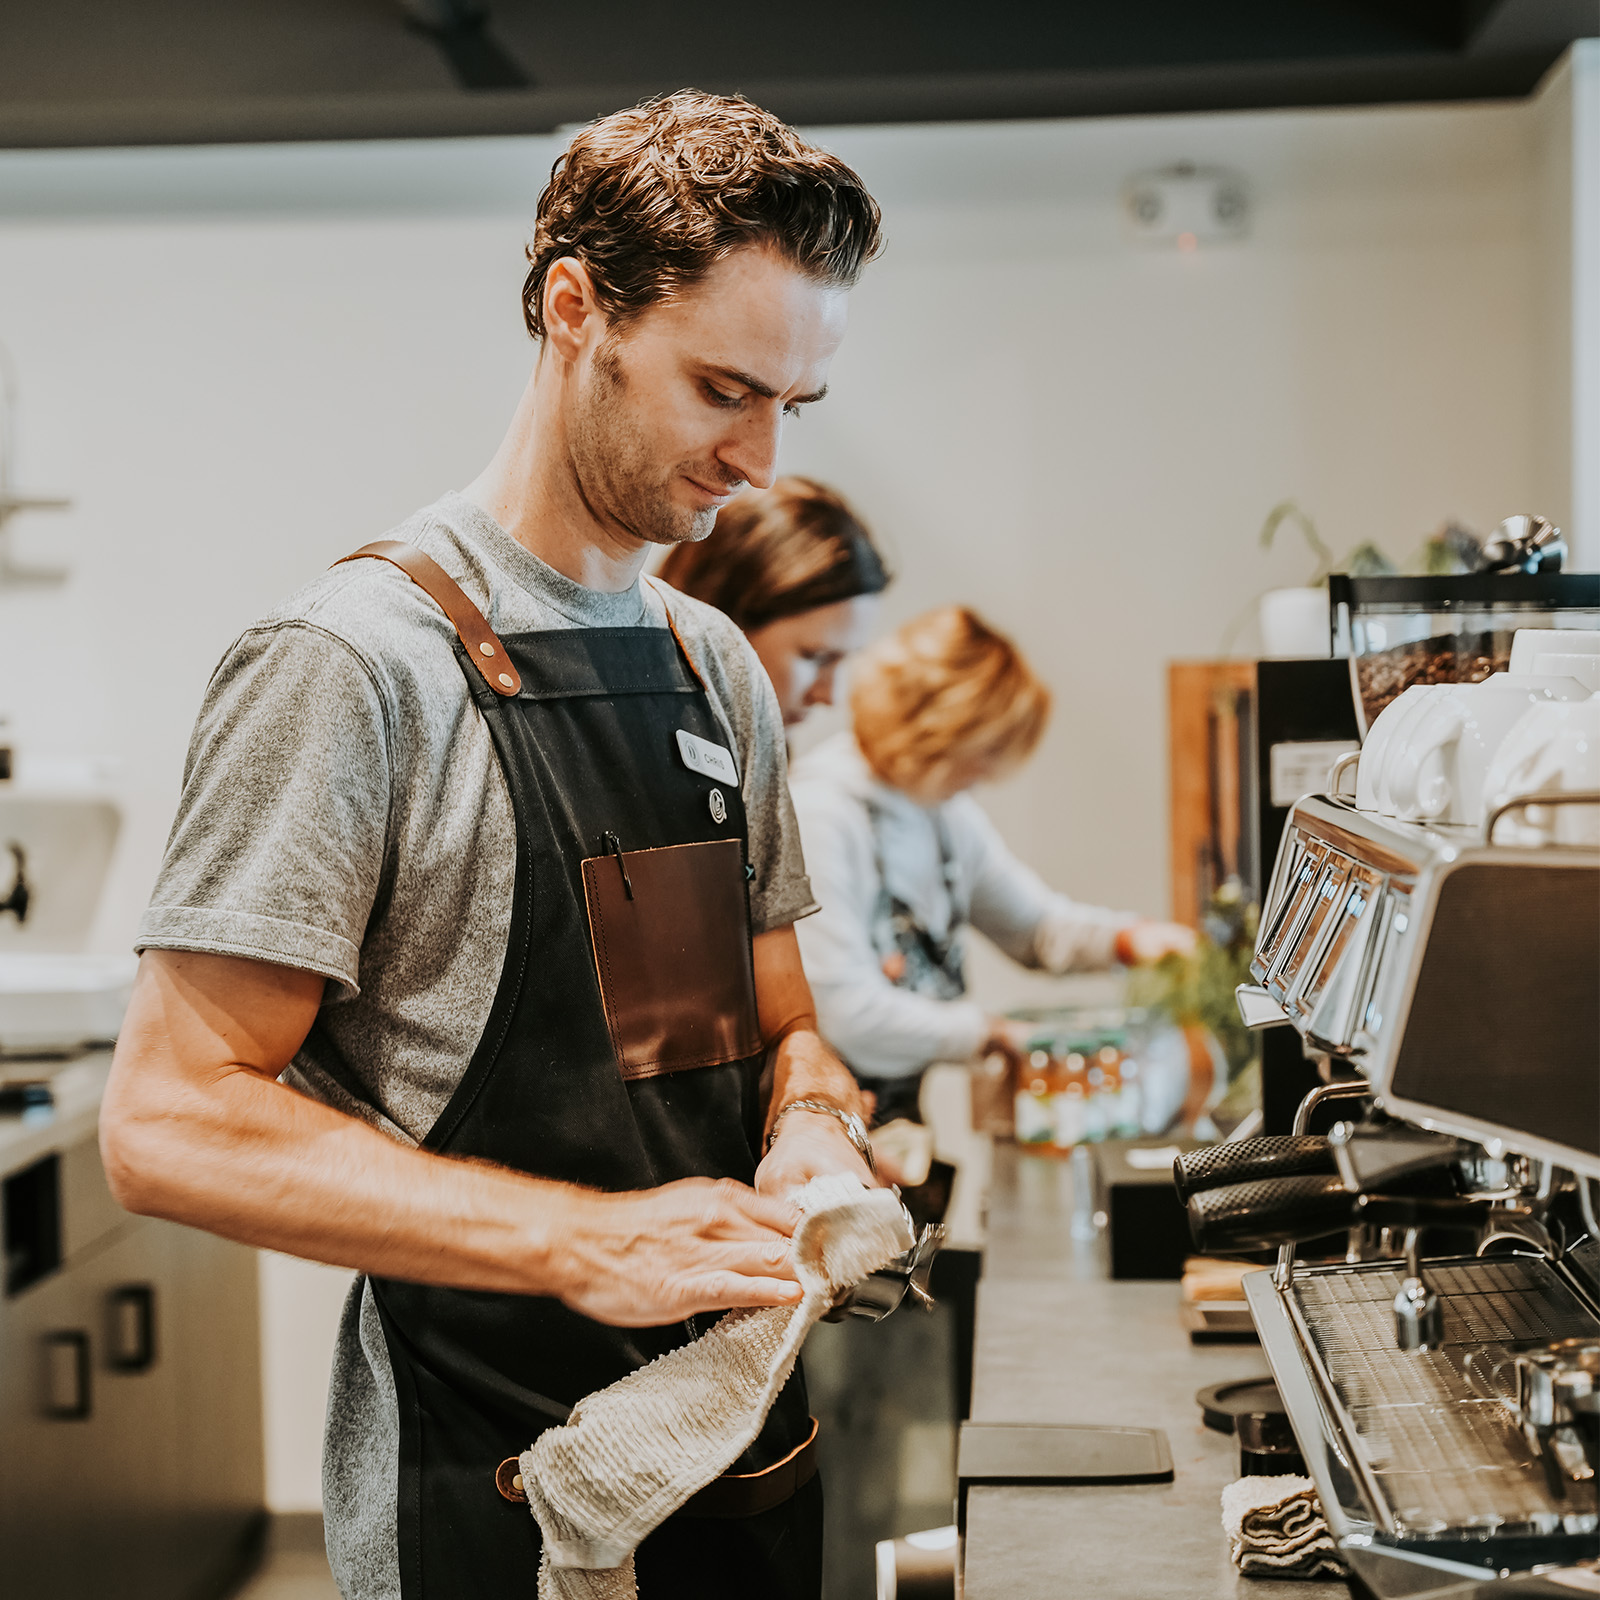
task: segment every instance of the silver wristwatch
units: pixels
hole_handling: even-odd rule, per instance
[[[836,1118],[842,1125],[848,1137],[875,1177],[876,1166],[866,1125],[861,1117],[827,1101],[802,1098],[787,1103],[778,1113],[767,1136],[766,1148],[769,1152],[783,1120],[791,1111],[802,1110],[825,1114]]]

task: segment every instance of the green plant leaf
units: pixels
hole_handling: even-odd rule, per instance
[[[1285,500],[1274,506],[1265,519],[1259,537],[1260,547],[1269,550],[1280,527],[1287,522],[1292,522],[1299,530],[1308,547],[1317,559],[1317,565],[1307,585],[1314,586],[1323,582],[1334,565],[1332,554],[1321,538],[1314,523],[1293,500]]]
[[[1367,541],[1355,547],[1346,559],[1346,569],[1352,576],[1365,577],[1397,575],[1399,569],[1395,562],[1373,542]]]

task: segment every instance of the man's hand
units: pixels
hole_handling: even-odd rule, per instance
[[[568,1190],[557,1210],[541,1225],[558,1244],[551,1263],[555,1291],[569,1309],[616,1326],[660,1326],[700,1313],[749,1306],[777,1306],[797,1303],[802,1296],[790,1262],[791,1236],[800,1214],[789,1202],[766,1198],[732,1180],[688,1179],[652,1190],[615,1194]]]
[[[831,1115],[798,1108],[786,1114],[776,1138],[756,1174],[757,1194],[780,1199],[815,1176],[840,1174],[858,1178],[863,1182],[874,1186],[878,1182],[839,1121]]]

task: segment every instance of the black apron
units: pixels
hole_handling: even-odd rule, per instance
[[[511,799],[518,845],[510,932],[489,1019],[460,1084],[422,1148],[610,1191],[645,1189],[693,1175],[753,1182],[764,1119],[759,1084],[763,1063],[751,972],[746,821],[739,785],[688,769],[676,738],[680,730],[726,749],[728,739],[674,631],[644,627],[539,632],[482,642],[444,605],[474,653],[501,644],[520,683],[513,695],[492,690],[483,663],[456,647],[472,698],[487,723]],[[400,1413],[398,1532],[403,1600],[532,1593],[542,1543],[534,1516],[496,1491],[495,1470],[586,1396],[696,1336],[712,1318],[644,1330],[606,1327],[550,1299],[371,1280],[393,1368]],[[757,1595],[813,1600],[820,1591],[821,1488],[814,1478],[782,1505],[753,1517],[709,1521],[678,1515],[643,1542],[635,1560],[642,1600]],[[813,1432],[798,1368],[753,1447],[730,1471],[757,1473],[791,1455]]]

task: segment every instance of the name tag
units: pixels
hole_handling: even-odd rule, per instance
[[[737,786],[739,781],[737,768],[731,753],[727,748],[696,736],[680,728],[675,734],[681,757],[686,767],[700,775]]]

